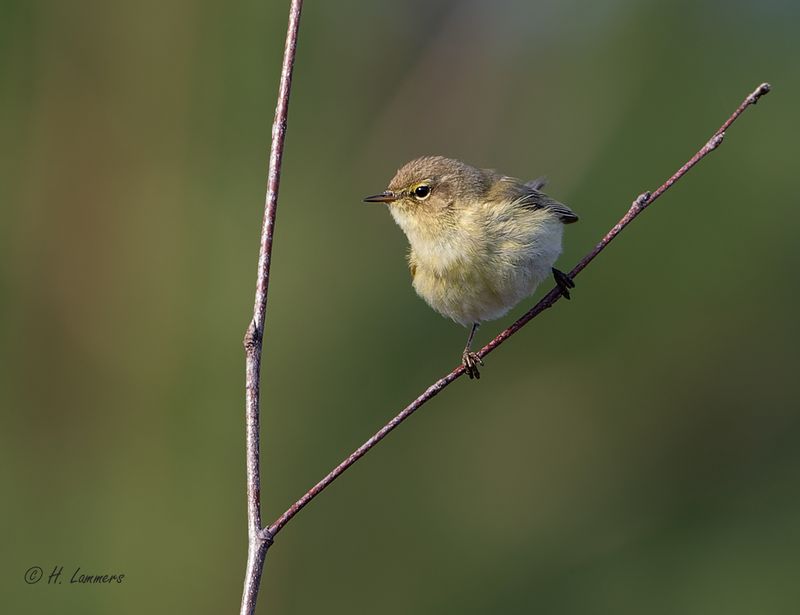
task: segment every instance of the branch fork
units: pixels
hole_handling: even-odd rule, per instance
[[[293,504],[270,526],[262,527],[260,500],[260,368],[273,237],[284,140],[302,0],[292,0],[290,10],[278,98],[272,132],[264,218],[260,245],[254,314],[243,340],[246,354],[246,444],[248,539],[248,554],[241,607],[241,615],[254,614],[266,554],[278,532],[307,504],[414,412],[466,372],[461,364],[435,382]],[[635,199],[626,213],[587,255],[582,258],[568,274],[573,279],[638,215],[682,177],[703,158],[722,143],[727,130],[743,111],[770,91],[769,83],[762,83],[747,97],[701,149],[653,192],[644,192]],[[519,319],[499,334],[476,354],[482,358],[489,354],[539,314],[554,305],[562,296],[561,288],[555,287]]]
[[[609,231],[591,251],[578,262],[568,275],[574,278],[636,217],[679,180],[704,157],[718,147],[723,141],[725,132],[746,108],[770,91],[770,84],[764,83],[754,90],[703,146],[700,150],[654,191],[645,191],[634,200],[626,213]],[[432,384],[419,396],[294,503],[269,528],[273,537],[307,504],[396,427],[424,404],[465,373],[464,366],[460,365]],[[476,353],[482,358],[489,354],[539,314],[554,305],[562,296],[560,289],[556,286],[526,313]]]

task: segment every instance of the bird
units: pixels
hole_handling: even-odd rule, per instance
[[[562,251],[562,226],[578,221],[578,217],[569,207],[540,192],[547,182],[544,177],[525,182],[489,169],[477,168],[459,160],[440,156],[423,156],[408,162],[399,169],[383,192],[363,198],[365,202],[386,204],[393,218],[409,241],[408,264],[414,289],[433,309],[471,330],[460,359],[469,379],[479,379],[483,360],[470,348],[480,323],[501,318],[522,300],[531,295],[542,281],[552,274],[563,296],[569,300],[574,283],[569,275],[555,268],[554,264]]]

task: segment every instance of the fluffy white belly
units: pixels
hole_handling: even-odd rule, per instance
[[[446,246],[412,244],[411,265],[414,276],[413,285],[417,293],[433,308],[443,315],[465,326],[501,317],[523,299],[531,295],[540,283],[550,275],[552,267],[561,252],[562,223],[556,219],[545,219],[523,233],[494,237],[483,242],[452,241]]]

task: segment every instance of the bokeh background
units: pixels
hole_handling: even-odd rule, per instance
[[[736,614],[796,612],[800,599],[800,406],[798,402],[798,143],[800,4],[791,0],[437,1],[307,2],[302,20],[276,233],[263,370],[263,503],[269,521],[457,360],[466,331],[434,314],[412,291],[404,259],[405,239],[382,206],[362,205],[361,197],[382,190],[398,166],[418,154],[441,153],[526,178],[548,174],[551,194],[580,213],[581,223],[568,228],[561,267],[568,270],[620,217],[636,194],[657,186],[697,149],[760,81],[771,81],[775,90],[736,124],[722,146],[639,219],[578,279],[573,301],[558,303],[489,358],[480,383],[460,380],[420,411],[288,524],[269,553],[259,605],[260,613],[385,613]],[[287,15],[287,2],[5,2],[0,17],[0,405],[1,553],[0,599],[4,613],[236,613],[246,553],[243,429],[243,332],[251,314],[268,145]],[[24,571],[33,566],[127,575],[122,586],[26,585]],[[482,344],[525,310],[523,306],[481,330]]]

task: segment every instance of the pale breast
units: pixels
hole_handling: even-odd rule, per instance
[[[450,236],[446,242],[437,246],[435,241],[413,242],[410,263],[414,271],[413,285],[417,293],[435,310],[465,326],[502,317],[521,300],[531,295],[542,281],[550,275],[551,269],[561,250],[562,223],[545,214],[533,220],[531,215],[524,220],[493,220],[488,226],[493,232],[470,233],[470,220],[466,218],[466,228],[459,237]]]
[[[410,215],[401,208],[392,208],[392,214],[407,236],[411,247],[409,260],[415,291],[436,311],[466,326],[478,322],[500,318],[520,301],[534,292],[537,286],[551,273],[551,269],[561,250],[562,223],[550,211],[524,209],[508,204],[493,202],[472,204],[459,210],[457,215],[448,217],[448,224],[437,224],[436,220]]]

